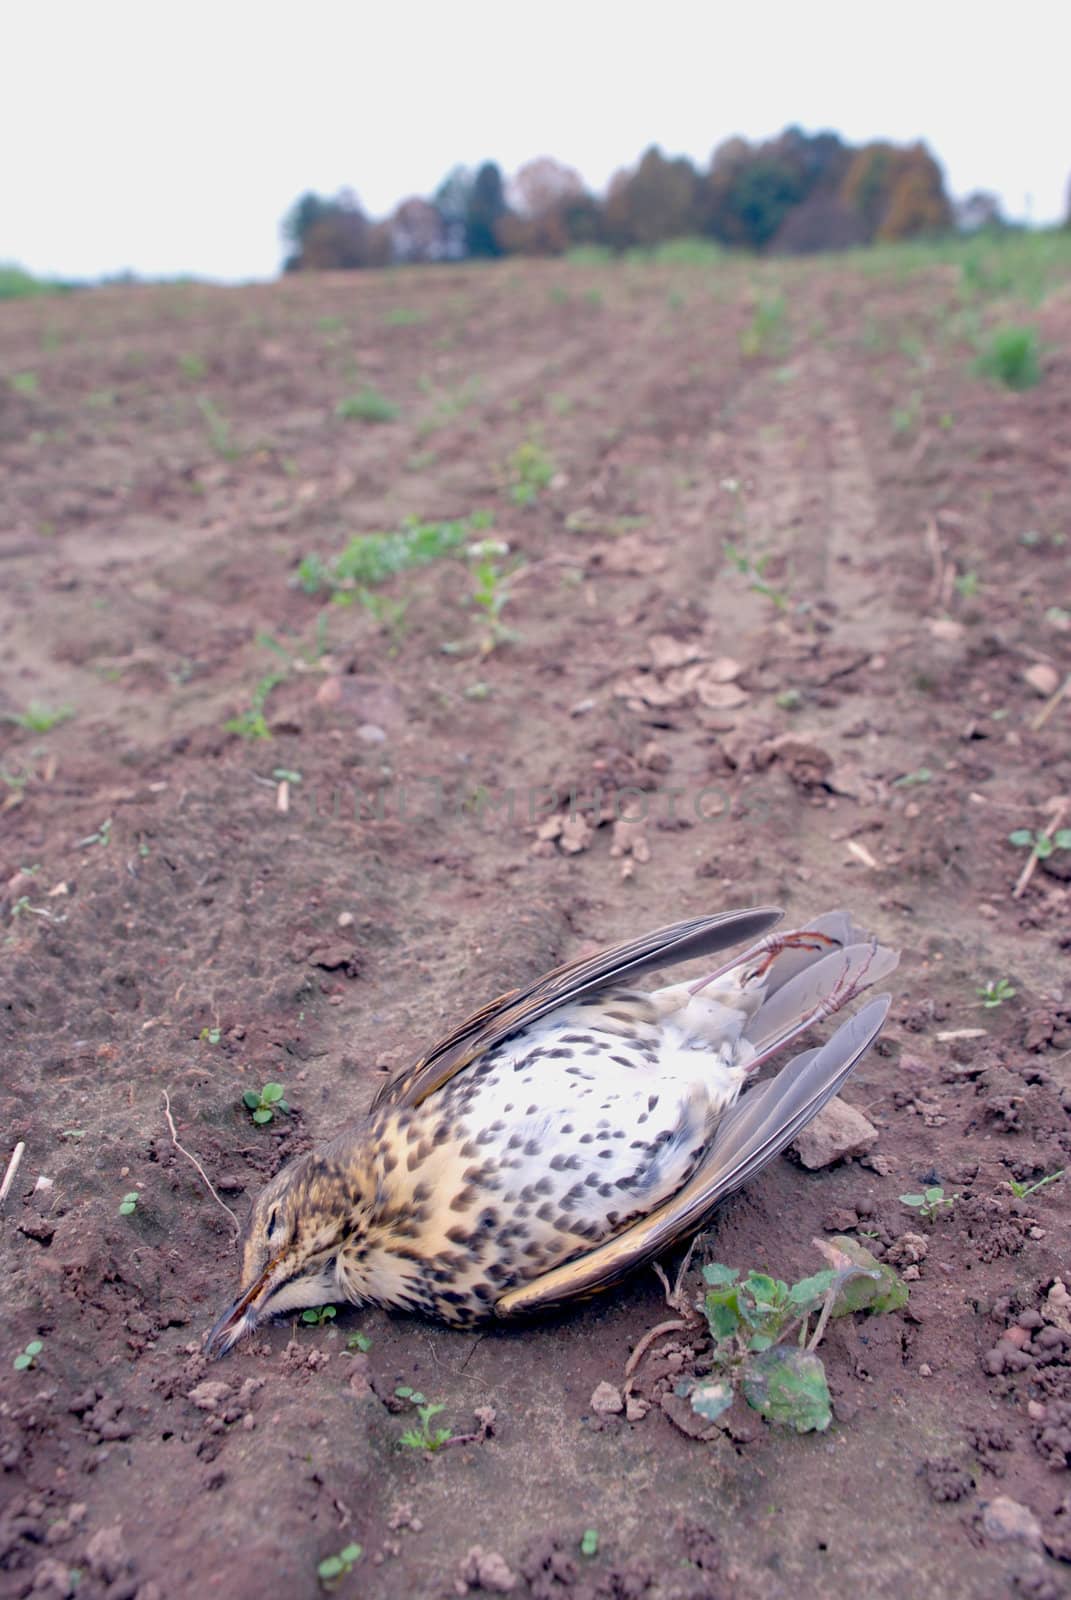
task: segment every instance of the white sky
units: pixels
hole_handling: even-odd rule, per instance
[[[429,194],[452,165],[496,158],[507,176],[528,158],[547,153],[574,165],[596,191],[652,142],[705,163],[713,147],[732,134],[766,138],[793,121],[812,131],[831,126],[852,142],[925,139],[942,163],[954,196],[982,186],[999,192],[1008,214],[1044,223],[1064,216],[1071,163],[1071,4],[1066,0],[1021,0],[1014,8],[963,0],[901,0],[895,5],[825,0],[500,0],[186,0],[175,6],[156,0],[0,0],[0,256],[36,271],[84,278],[129,268],[146,275],[184,272],[227,279],[271,276],[280,263],[279,220],[300,192],[354,187],[367,211],[381,216],[410,193]]]

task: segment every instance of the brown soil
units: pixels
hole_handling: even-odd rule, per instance
[[[1043,384],[1019,396],[972,377],[947,268],[900,279],[811,266],[778,269],[790,311],[784,349],[742,355],[755,271],[519,265],[290,281],[257,289],[123,289],[1,309],[5,369],[38,381],[0,388],[2,712],[67,704],[76,715],[46,732],[0,723],[3,1010],[0,1169],[18,1138],[28,1149],[0,1220],[5,1312],[0,1367],[0,1593],[90,1597],[315,1595],[317,1562],[353,1541],[365,1552],[340,1594],[445,1596],[514,1579],[515,1595],[699,1597],[918,1593],[1053,1596],[1071,1588],[1071,1324],[1053,1280],[1071,1261],[1071,1176],[1017,1202],[1007,1184],[1071,1168],[1068,854],[1057,852],[1013,899],[1025,855],[1006,840],[1071,789],[1068,699],[1034,729],[1044,702],[1023,672],[1067,673],[1071,431],[1070,300],[1055,295],[1037,315],[1049,354]],[[722,1210],[706,1241],[707,1257],[795,1276],[820,1266],[811,1238],[855,1228],[881,1254],[910,1230],[925,1237],[905,1314],[837,1323],[824,1348],[837,1414],[828,1435],[786,1436],[749,1413],[711,1443],[687,1437],[659,1404],[634,1423],[589,1404],[665,1308],[653,1275],[549,1323],[479,1335],[348,1309],[326,1330],[279,1325],[211,1368],[198,1343],[235,1284],[231,1224],[170,1137],[163,1107],[238,1215],[279,1162],[363,1109],[378,1082],[476,1004],[591,946],[703,910],[774,899],[796,919],[843,902],[904,953],[889,1028],[846,1091],[881,1129],[869,1160],[811,1174],[783,1159]],[[384,586],[407,610],[393,621],[306,595],[293,579],[300,557],[335,554],[352,534],[484,507],[521,560],[502,619],[517,635],[488,652],[466,562],[451,556]],[[491,1434],[428,1457],[396,1445],[408,1418],[397,1385],[423,1389],[457,1434],[492,1407]],[[539,441],[556,473],[531,506],[510,501],[506,461],[524,441]],[[395,422],[340,421],[337,400],[371,383],[401,407]],[[224,732],[270,671],[269,743]],[[269,1079],[283,1083],[293,1112],[259,1129],[240,1102]],[[897,1197],[935,1181],[959,1198],[928,1228]],[[725,541],[767,557],[757,588],[724,554]],[[1004,977],[1016,995],[986,1010],[977,989]],[[1029,1510],[1024,1537],[1011,1538],[1004,1496]],[[568,791],[605,811],[569,820]],[[12,1360],[34,1338],[44,1346],[30,1371]],[[280,811],[277,771],[301,773]],[[367,1357],[344,1348],[358,1328],[372,1340]]]

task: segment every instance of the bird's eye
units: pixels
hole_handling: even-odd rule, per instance
[[[270,1240],[274,1232],[278,1219],[278,1207],[273,1207],[267,1219],[266,1232],[266,1237]]]

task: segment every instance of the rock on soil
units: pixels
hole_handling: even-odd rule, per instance
[[[846,1158],[865,1155],[878,1140],[878,1131],[864,1115],[838,1097],[833,1097],[799,1135],[793,1146],[803,1166],[810,1170],[824,1168]]]

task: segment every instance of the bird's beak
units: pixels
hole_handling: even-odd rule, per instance
[[[275,1262],[269,1262],[251,1286],[241,1294],[216,1322],[204,1339],[203,1351],[212,1360],[225,1354],[244,1333],[253,1331],[257,1321],[257,1313],[254,1304],[267,1284]]]

